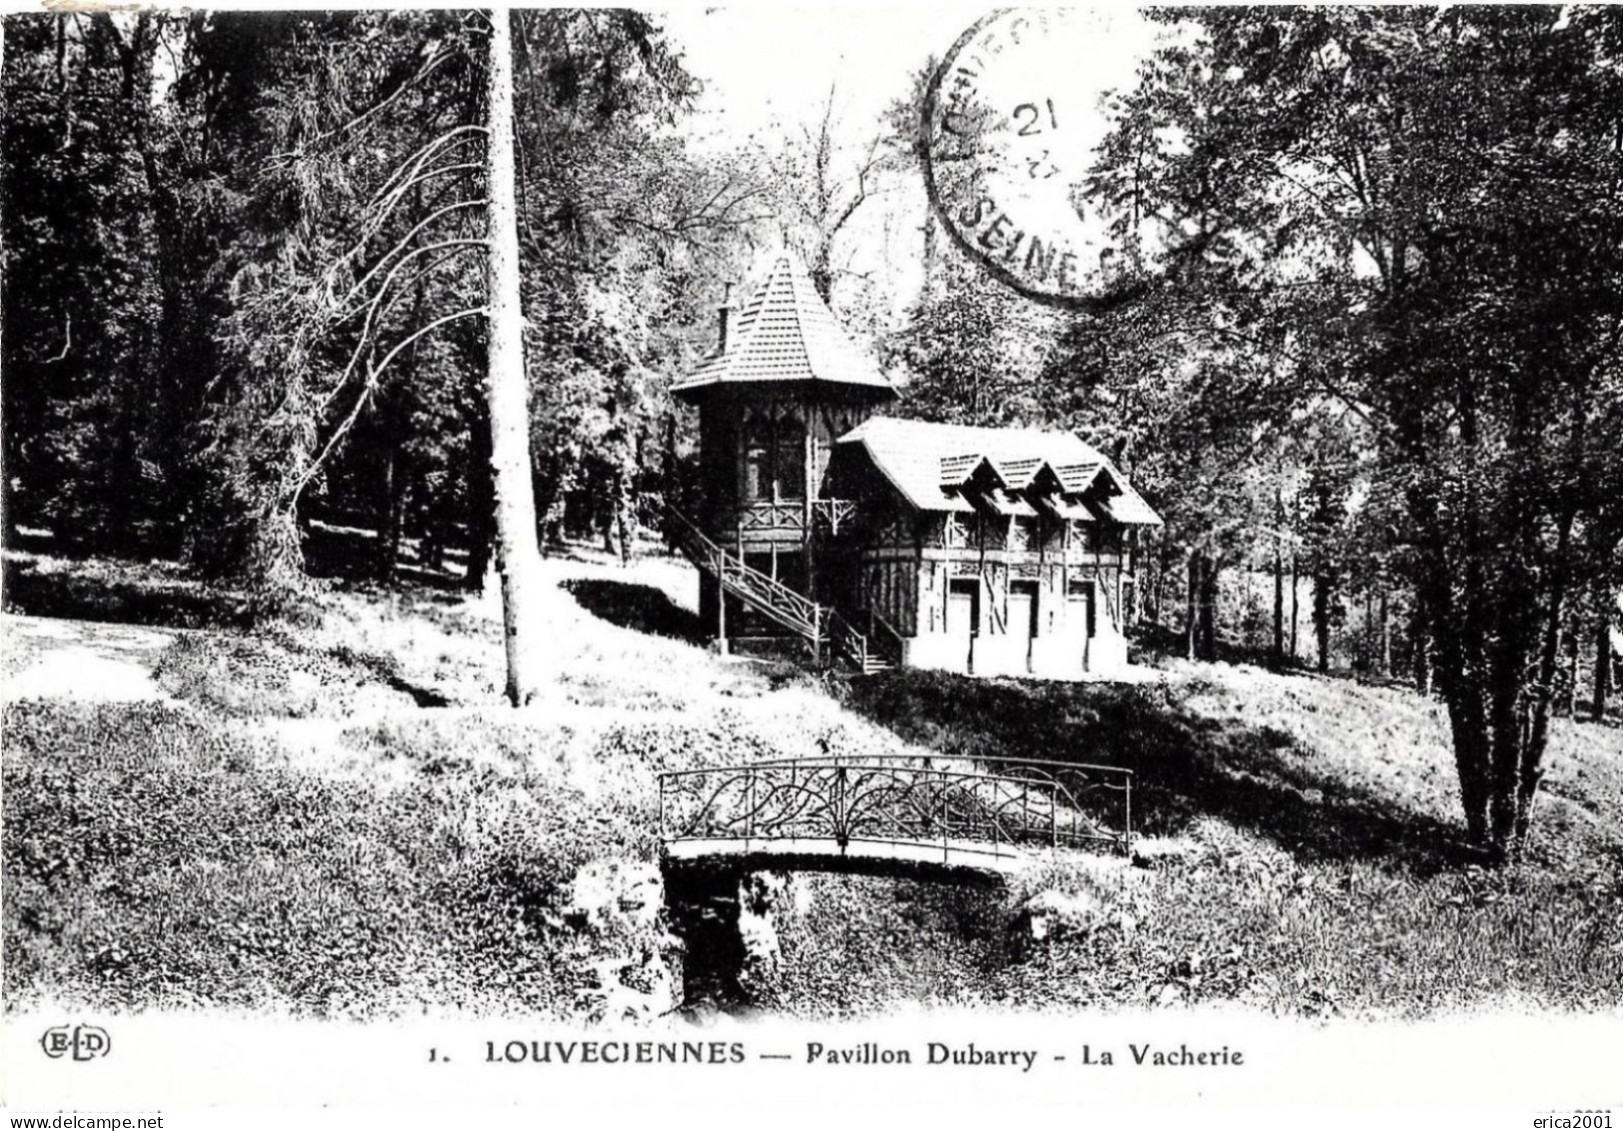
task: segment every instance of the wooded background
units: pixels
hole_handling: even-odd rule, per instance
[[[1551,712],[1605,717],[1623,563],[1623,14],[1615,9],[1330,8],[1164,12],[1196,32],[1169,42],[1108,105],[1113,127],[1076,202],[1110,222],[1141,297],[1093,315],[1036,308],[990,281],[927,221],[904,239],[924,268],[922,290],[898,296],[890,278],[851,268],[860,220],[919,187],[919,101],[933,61],[921,59],[886,113],[868,122],[843,118],[834,91],[797,126],[720,148],[695,145],[685,127],[702,86],[652,19],[634,11],[534,10],[513,17],[514,180],[533,497],[542,545],[586,537],[626,554],[662,498],[684,491],[693,437],[667,390],[711,346],[722,282],[741,278],[757,250],[791,242],[844,322],[906,386],[899,413],[933,420],[1068,427],[1112,455],[1168,522],[1142,553],[1136,608],[1142,640],[1204,659],[1241,658],[1411,680],[1448,702],[1471,837],[1506,851],[1524,832]],[[74,13],[6,17],[4,69],[4,506],[7,543],[40,540],[59,553],[172,558],[285,606],[317,575],[481,585],[495,545],[485,251],[491,198],[489,18],[479,13]]]

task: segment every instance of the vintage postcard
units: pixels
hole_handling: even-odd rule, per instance
[[[1471,1108],[1485,1126],[1608,1129],[1623,1096],[1623,16],[1620,6],[1169,6],[186,7],[57,4],[5,8],[0,69],[3,989],[0,1100],[12,1128],[165,1128],[610,1118],[943,1120],[1033,1113],[1156,1124],[1416,1126]]]

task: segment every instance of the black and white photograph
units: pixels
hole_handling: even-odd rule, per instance
[[[0,23],[0,426],[3,1108],[29,1114],[308,1104],[508,1105],[798,1096],[800,1104],[1103,1104],[1483,1107],[1512,1127],[1608,1128],[1623,1095],[1623,7],[1613,5],[483,8],[95,7],[11,4]]]

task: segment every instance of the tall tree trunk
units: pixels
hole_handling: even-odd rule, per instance
[[[1162,615],[1165,596],[1164,589],[1166,577],[1168,557],[1168,549],[1163,541],[1157,549],[1155,560],[1155,576],[1152,594],[1152,622],[1158,631],[1162,625]]]
[[[1390,678],[1392,670],[1392,658],[1390,620],[1390,596],[1388,583],[1384,571],[1378,581],[1380,587],[1379,604],[1379,674],[1384,678]]]
[[[1565,690],[1563,706],[1563,714],[1570,719],[1576,719],[1578,696],[1579,656],[1581,647],[1579,626],[1574,624],[1569,626],[1565,636],[1566,658],[1565,663],[1566,673],[1564,686]]]
[[[1376,650],[1374,597],[1373,582],[1365,586],[1363,620],[1361,638],[1361,659],[1363,668],[1366,674],[1373,672],[1376,666],[1375,655]]]
[[[1299,656],[1299,570],[1297,554],[1293,548],[1290,564],[1290,658],[1294,666]]]
[[[1543,776],[1542,759],[1547,745],[1549,721],[1554,702],[1555,688],[1560,659],[1560,641],[1566,613],[1571,536],[1575,515],[1569,512],[1561,517],[1557,548],[1557,558],[1538,636],[1537,674],[1532,697],[1531,718],[1524,721],[1518,736],[1521,740],[1515,782],[1515,820],[1512,836],[1512,852],[1519,854],[1526,840],[1533,801]]]
[[[1601,615],[1596,625],[1594,674],[1592,702],[1592,718],[1598,723],[1604,719],[1609,695],[1611,670],[1610,655],[1609,618],[1606,614],[1606,606],[1603,602]]]
[[[1188,575],[1186,597],[1185,646],[1186,658],[1192,661],[1197,658],[1198,644],[1198,625],[1197,606],[1200,589],[1201,567],[1201,555],[1196,552],[1191,552],[1188,562]]]
[[[1281,490],[1276,485],[1276,531],[1274,541],[1274,594],[1272,660],[1275,669],[1284,667],[1284,558],[1282,536],[1284,514]]]
[[[1330,608],[1331,596],[1326,575],[1321,571],[1316,571],[1313,581],[1314,587],[1314,621],[1317,649],[1317,669],[1320,674],[1328,674],[1331,626]]]
[[[1200,613],[1200,625],[1199,658],[1214,663],[1217,659],[1216,630],[1216,618],[1218,599],[1219,572],[1217,564],[1213,558],[1206,556],[1203,563],[1199,609]]]
[[[92,16],[93,29],[107,37],[118,55],[122,72],[121,100],[126,113],[132,116],[132,130],[146,198],[121,219],[130,235],[139,274],[128,302],[137,322],[124,358],[122,422],[112,470],[114,484],[122,484],[129,493],[123,506],[118,506],[112,535],[116,549],[131,556],[141,553],[146,530],[162,503],[154,497],[141,469],[154,432],[152,416],[158,393],[159,343],[155,327],[162,317],[161,262],[158,207],[161,179],[152,127],[156,53],[158,46],[158,16],[138,14],[126,38],[108,13]]]
[[[1519,847],[1518,830],[1525,828],[1524,807],[1529,802],[1535,782],[1526,775],[1537,770],[1538,755],[1529,736],[1529,720],[1523,706],[1520,671],[1530,656],[1522,633],[1513,626],[1493,642],[1489,689],[1492,746],[1488,769],[1490,784],[1490,851],[1496,863],[1514,859]]]
[[[478,425],[471,434],[467,486],[467,557],[463,586],[470,591],[480,590],[490,566],[495,536],[494,523],[494,499],[489,452],[490,429],[481,411]]]
[[[615,469],[612,484],[614,521],[622,566],[629,565],[630,547],[629,518],[631,485],[627,476],[625,464],[621,461]],[[644,466],[640,432],[634,450],[634,467]]]
[[[1456,619],[1453,600],[1445,567],[1428,562],[1425,568],[1441,576],[1426,579],[1421,597],[1428,607],[1425,617],[1428,637],[1433,646],[1432,667],[1441,695],[1448,709],[1462,808],[1466,821],[1468,841],[1477,847],[1485,844],[1487,837],[1487,811],[1488,785],[1486,769],[1490,753],[1485,706],[1480,686],[1467,679],[1465,669],[1468,656],[1468,640],[1473,638],[1464,617]]]
[[[1271,654],[1272,661],[1275,668],[1283,668],[1285,659],[1284,614],[1284,571],[1282,555],[1276,548],[1274,568],[1273,636]]]
[[[1410,640],[1412,656],[1413,674],[1416,688],[1423,696],[1430,696],[1432,692],[1433,668],[1431,661],[1431,643],[1420,600],[1417,593],[1410,621]]]
[[[381,494],[381,510],[375,571],[379,580],[392,584],[397,576],[410,483],[402,458],[403,450],[410,436],[412,391],[422,386],[421,340],[411,345],[408,353],[404,380],[394,389],[379,396],[377,404],[378,422],[387,450]],[[412,325],[425,325],[426,283],[420,275],[414,282],[412,305]],[[413,207],[421,215],[423,203],[422,186],[413,189]],[[409,246],[415,249],[422,243],[420,237],[413,234]],[[426,557],[418,564],[425,568],[432,568]]]
[[[615,508],[615,517],[616,533],[622,565],[629,565],[630,536],[628,527],[627,516],[629,510],[627,497],[622,485],[617,484]]]
[[[488,229],[487,276],[489,341],[485,390],[490,427],[497,561],[501,579],[507,666],[506,696],[515,707],[531,703],[541,692],[542,658],[538,639],[542,581],[533,493],[527,379],[524,361],[516,191],[513,72],[510,15],[505,9],[493,11],[488,78]]]
[[[403,462],[396,448],[391,448],[388,455],[383,505],[377,550],[377,577],[386,583],[393,583],[397,576],[410,488],[409,463]]]
[[[398,451],[390,442],[385,455],[383,472],[376,500],[375,520],[377,535],[373,548],[373,573],[380,581],[391,582],[394,578],[395,563],[393,555],[396,503],[399,488]]]

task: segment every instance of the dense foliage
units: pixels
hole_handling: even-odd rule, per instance
[[[1623,25],[1609,9],[1325,9],[1227,9],[1162,15],[1192,26],[1155,53],[1112,106],[1113,129],[1087,191],[1138,269],[1147,298],[1073,326],[1055,357],[1087,419],[1109,420],[1169,519],[1169,538],[1188,560],[1191,652],[1209,656],[1213,573],[1259,543],[1294,541],[1312,574],[1321,666],[1349,584],[1379,595],[1384,638],[1391,588],[1401,580],[1413,662],[1448,704],[1469,838],[1503,857],[1524,843],[1567,642],[1600,623],[1596,714],[1603,700],[1611,597],[1616,591],[1623,471],[1623,94],[1616,65]],[[1287,489],[1296,498],[1294,529],[1283,530]]]
[[[475,13],[213,14],[69,15],[12,17],[5,72],[6,450],[9,526],[48,530],[62,545],[133,554],[182,554],[205,574],[243,577],[274,598],[298,591],[311,556],[343,542],[332,530],[364,530],[373,550],[312,564],[390,579],[400,565],[482,579],[492,540],[488,445],[478,382],[486,354],[483,318],[485,18]],[[548,528],[622,529],[634,489],[656,486],[671,433],[666,374],[714,281],[697,263],[728,264],[744,198],[721,161],[694,160],[671,128],[696,89],[656,26],[636,12],[551,10],[523,14],[515,38],[520,212],[537,491]]]
[[[1159,539],[1141,547],[1139,614],[1178,634],[1189,658],[1250,655],[1281,665],[1313,652],[1320,672],[1351,665],[1374,677],[1405,675],[1449,705],[1469,839],[1503,859],[1524,843],[1552,713],[1576,713],[1580,688],[1588,688],[1590,717],[1605,717],[1619,587],[1623,473],[1623,95],[1616,63],[1623,26],[1612,9],[1167,9],[1154,15],[1168,30],[1131,85],[1108,98],[1109,123],[1078,206],[1114,234],[1122,300],[1068,320],[1033,314],[954,256],[935,266],[923,295],[886,344],[914,381],[904,412],[967,422],[1056,424],[1075,429],[1120,462],[1167,520]],[[894,112],[917,116],[916,93]]]

